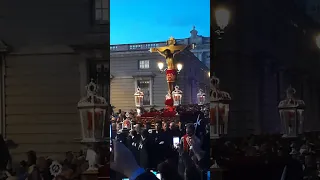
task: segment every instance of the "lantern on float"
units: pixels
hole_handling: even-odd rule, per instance
[[[81,128],[82,138],[82,142],[97,142],[103,140],[104,136],[104,129],[106,118],[106,114],[108,105],[106,101],[106,99],[101,96],[97,95],[97,85],[91,79],[91,81],[86,87],[87,95],[81,99],[78,103],[78,109],[80,114]]]
[[[303,100],[296,99],[294,96],[296,92],[296,90],[290,86],[286,91],[286,99],[282,100],[279,104],[278,107],[281,121],[282,131],[283,137],[297,137],[298,135],[303,133],[303,129],[304,113],[305,104]]]
[[[136,107],[140,108],[141,107],[143,106],[143,100],[144,94],[139,87],[138,87],[134,95],[135,99],[135,103]]]
[[[183,92],[179,89],[179,86],[175,86],[175,88],[173,92],[172,93],[173,101],[173,105],[175,106],[179,106],[181,104],[182,96]]]
[[[228,133],[228,129],[229,109],[229,102],[231,99],[229,93],[220,90],[219,88],[220,80],[214,76],[213,75],[211,79],[210,96],[210,137],[213,139],[218,138],[222,135],[227,135]]]
[[[199,88],[199,91],[197,95],[198,105],[204,105],[205,103],[205,99],[206,95],[201,88],[200,90]]]

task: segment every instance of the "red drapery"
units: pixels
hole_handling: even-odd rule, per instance
[[[172,69],[168,69],[167,71],[166,69],[166,76],[167,82],[175,82],[176,78],[176,74],[177,74],[176,70]]]
[[[93,117],[91,112],[89,112],[87,113],[88,119],[88,125],[87,129],[90,130],[92,130],[93,120],[92,116]],[[95,122],[95,129],[98,125],[97,121],[98,123],[97,119],[101,117],[103,113],[101,112],[95,112],[95,118],[94,116]]]

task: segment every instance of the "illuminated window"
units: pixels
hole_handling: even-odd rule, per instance
[[[95,19],[98,24],[107,24],[109,21],[109,1],[107,0],[95,0]]]
[[[149,63],[150,63],[149,60],[139,60],[139,69],[149,69],[150,68]]]

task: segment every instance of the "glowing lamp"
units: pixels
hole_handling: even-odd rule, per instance
[[[164,63],[162,62],[158,62],[158,67],[160,71],[162,71],[164,67]]]
[[[139,87],[138,87],[134,95],[135,99],[135,106],[138,107],[142,107],[143,105],[143,100],[144,94],[140,89]]]
[[[220,29],[223,30],[224,30],[227,25],[228,25],[230,18],[230,11],[226,10],[228,9],[222,8],[220,8],[215,11],[216,22]]]
[[[182,96],[183,92],[179,89],[179,86],[175,86],[175,88],[173,92],[172,93],[173,101],[173,105],[175,106],[179,106],[181,104]]]
[[[183,65],[180,63],[178,63],[177,66],[177,70],[179,73],[182,69]]]
[[[206,94],[204,93],[202,89],[199,89],[199,92],[197,94],[198,105],[204,105],[205,103]]]
[[[137,108],[137,116],[141,116],[141,112],[140,108]]]
[[[297,137],[298,135],[303,133],[303,129],[304,113],[305,104],[303,100],[296,99],[294,96],[296,92],[296,90],[290,86],[286,91],[286,99],[282,100],[279,104],[278,107],[281,121],[281,125],[282,133],[284,138],[291,137]]]
[[[106,99],[98,95],[97,94],[97,85],[91,79],[91,82],[86,86],[87,94],[85,97],[81,98],[81,99],[78,103],[78,109],[80,114],[81,128],[82,138],[82,142],[88,142],[88,143],[101,141],[104,137],[104,126],[106,119],[106,114],[108,106]]]

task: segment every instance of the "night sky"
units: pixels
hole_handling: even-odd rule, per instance
[[[190,31],[195,25],[200,35],[210,37],[210,0],[164,0],[160,1],[140,0],[111,0],[110,5],[110,27],[111,35],[110,44],[125,44],[149,42],[163,41],[167,40],[171,35],[177,39],[190,37]]]

